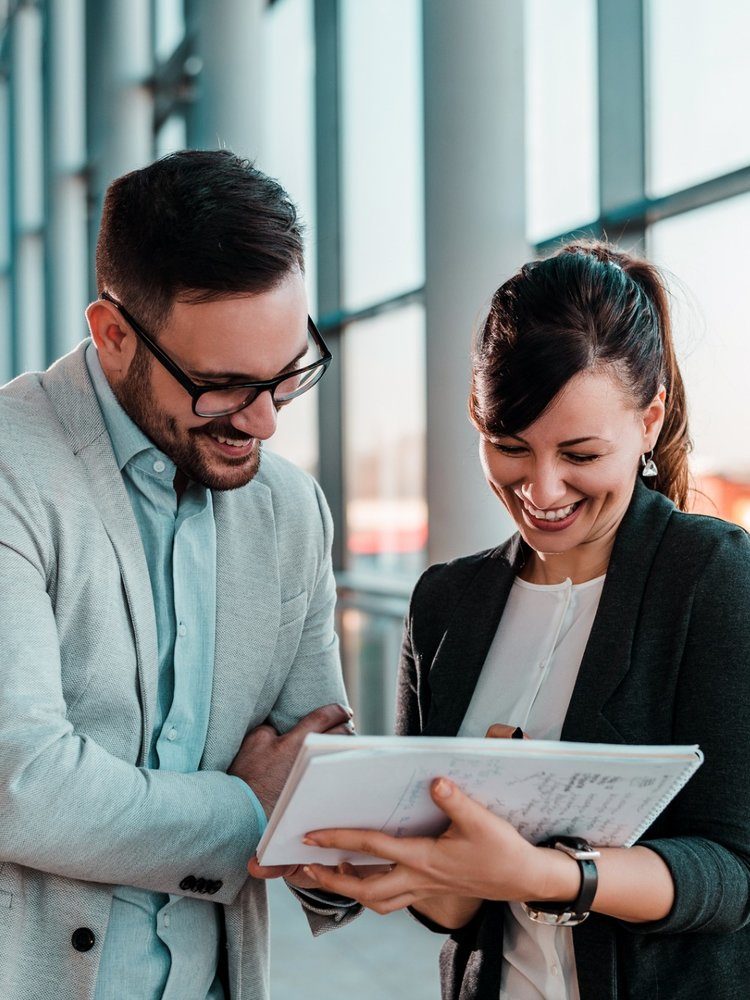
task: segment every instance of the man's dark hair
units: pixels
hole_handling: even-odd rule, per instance
[[[234,294],[267,292],[295,269],[303,270],[302,228],[295,207],[280,184],[228,150],[179,151],[113,181],[106,192],[96,252],[96,276],[98,291],[111,291],[142,323],[157,333],[177,299],[193,302],[208,301]]]

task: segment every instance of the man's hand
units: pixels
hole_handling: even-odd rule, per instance
[[[352,713],[347,707],[337,704],[330,704],[316,709],[305,716],[288,732],[280,736],[271,725],[263,724],[248,733],[228,771],[230,775],[238,776],[248,784],[261,803],[267,816],[271,814],[285,783],[298,752],[308,733],[350,735],[354,732],[351,721]]]
[[[280,735],[271,725],[263,724],[247,734],[228,772],[239,777],[249,785],[261,803],[269,818],[307,733],[320,733],[353,735],[352,712],[340,704],[330,704],[314,710],[302,718],[287,734]],[[266,867],[259,866],[256,859],[252,859],[248,866],[249,873],[257,878],[286,878],[300,888],[317,886],[316,882],[304,874],[299,865]]]

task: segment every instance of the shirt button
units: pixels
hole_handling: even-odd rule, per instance
[[[551,967],[551,970],[550,970],[553,975],[557,975],[559,972],[558,966],[553,964]]]
[[[163,918],[163,921],[164,927],[169,928],[170,924],[170,916],[166,913]]]
[[[159,474],[165,471],[166,467],[165,463],[160,460],[156,460],[153,464],[153,468],[155,472],[159,473]]]
[[[167,739],[171,741],[175,740],[178,734],[176,728],[172,727],[167,734]]]
[[[187,628],[184,624],[180,624],[178,628],[178,634],[179,636],[184,637],[187,633]]]

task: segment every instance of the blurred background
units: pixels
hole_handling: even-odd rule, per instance
[[[483,483],[466,410],[471,335],[496,287],[523,262],[574,235],[601,235],[645,253],[668,271],[679,352],[690,400],[699,508],[750,527],[749,364],[750,289],[745,231],[750,219],[750,5],[743,0],[408,0],[0,0],[0,383],[24,370],[44,367],[85,336],[83,309],[94,294],[92,259],[103,192],[113,177],[178,148],[228,146],[283,182],[306,222],[309,306],[336,359],[319,388],[286,410],[272,446],[319,477],[334,514],[339,627],[347,682],[361,732],[389,732],[402,619],[415,577],[427,564],[498,543],[511,532],[509,522]],[[373,924],[371,916],[314,945],[284,897],[275,892],[274,980],[278,997],[315,996],[315,981],[356,989],[361,997],[437,997],[435,954],[439,941],[400,916]],[[407,950],[412,980],[396,962]]]

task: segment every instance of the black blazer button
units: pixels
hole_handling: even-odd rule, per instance
[[[205,879],[200,877],[195,881],[194,891],[201,893],[205,893],[207,883]]]
[[[180,889],[184,891],[194,891],[196,885],[196,881],[195,876],[189,875],[184,878],[179,884]]]
[[[222,880],[215,880],[210,883],[208,890],[209,894],[214,894],[218,892],[222,888],[223,884]]]
[[[80,952],[86,952],[93,948],[96,941],[95,935],[90,928],[82,927],[75,930],[72,935],[71,941],[74,949]]]

